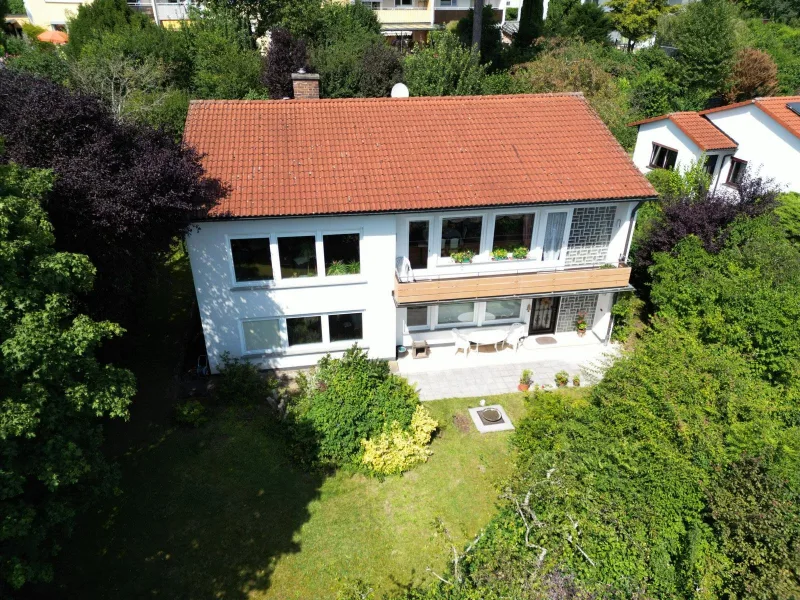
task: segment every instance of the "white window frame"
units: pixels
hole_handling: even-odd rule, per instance
[[[242,319],[238,322],[240,340],[241,356],[285,355],[314,353],[321,352],[346,350],[356,343],[363,342],[365,338],[364,334],[366,309],[352,309],[354,310],[334,311],[319,313],[292,314],[273,317],[258,317]],[[279,327],[281,344],[279,348],[260,349],[248,350],[246,346],[244,331],[244,324],[248,322],[260,321],[275,320],[279,321]],[[319,317],[321,322],[322,342],[288,346],[288,330],[287,319]],[[329,316],[342,314],[361,314],[362,322],[362,337],[358,339],[330,342]]]
[[[406,311],[410,308],[426,308],[426,321],[425,325],[408,326],[407,312],[406,317],[404,324],[407,332],[427,331],[431,331],[432,315],[432,306],[425,306],[423,307],[407,307]]]
[[[498,325],[516,323],[524,321],[526,317],[526,304],[523,298],[498,298],[496,299],[491,299],[479,302],[479,306],[478,311],[479,315],[478,324],[479,327],[491,325]],[[520,309],[517,317],[490,320],[486,320],[485,315],[488,302],[495,301],[503,301],[501,300],[518,301],[520,305]]]
[[[353,228],[339,231],[334,231],[326,230],[318,232],[319,237],[317,241],[318,257],[318,272],[321,270],[319,277],[333,279],[337,281],[342,280],[350,280],[362,277],[363,273],[363,229],[357,228]],[[359,243],[359,274],[335,275],[328,276],[326,272],[324,249],[324,236],[339,235],[347,235],[354,234],[358,235]]]
[[[442,302],[442,304],[473,303],[473,320],[469,322],[447,323],[439,323],[438,321],[440,304],[433,305],[430,312],[432,317],[431,323],[434,330],[445,330],[455,328],[474,327],[478,327],[478,320],[479,306],[480,302],[472,300],[453,300],[455,301]]]
[[[541,220],[536,227],[536,246],[533,251],[534,257],[543,268],[564,266],[568,247],[568,243],[573,217],[574,207],[553,207],[542,210]],[[546,232],[546,225],[549,213],[567,212],[567,214],[559,259],[552,261],[547,261],[542,258],[544,240]]]
[[[338,230],[295,231],[282,233],[270,232],[262,232],[243,234],[226,234],[226,256],[231,284],[233,288],[271,287],[303,287],[317,285],[328,285],[336,283],[351,283],[364,280],[364,267],[363,228],[355,228],[351,227]],[[237,281],[234,266],[231,245],[231,241],[238,239],[270,239],[270,252],[273,274],[273,279],[268,279],[248,281]],[[284,278],[281,271],[278,243],[279,238],[288,238],[291,237],[313,237],[315,241],[315,253],[317,265],[317,274],[312,276],[293,278]],[[360,272],[356,274],[326,276],[323,236],[328,235],[341,235],[343,234],[357,234],[359,238],[359,254]]]
[[[479,247],[480,252],[476,253],[475,258],[482,260],[487,257],[491,252],[486,250],[487,238],[486,234],[489,211],[481,211],[479,212],[466,212],[444,213],[437,216],[435,227],[436,230],[434,238],[435,242],[435,260],[436,266],[459,265],[464,263],[456,263],[451,257],[441,257],[441,246],[443,226],[444,219],[458,218],[481,217],[482,221],[481,232],[481,237]],[[431,247],[429,243],[429,254],[431,251]]]
[[[509,208],[493,211],[493,217],[487,232],[488,258],[491,262],[491,252],[493,251],[496,220],[499,217],[509,215],[525,215],[530,214],[534,215],[534,226],[531,235],[531,244],[529,250],[528,258],[524,259],[515,259],[515,262],[522,260],[536,260],[537,256],[534,250],[537,244],[537,238],[541,209],[537,209],[525,208],[521,210]]]
[[[405,217],[403,222],[402,231],[403,236],[402,247],[398,248],[398,255],[401,257],[409,258],[410,250],[409,242],[410,240],[410,223],[424,221],[428,222],[428,250],[426,266],[422,268],[418,267],[415,269],[420,270],[430,268],[432,260],[438,258],[438,249],[434,254],[434,247],[433,240],[435,229],[435,217],[432,215],[421,215],[417,217]]]
[[[252,234],[234,234],[225,236],[226,244],[226,259],[228,264],[230,280],[234,287],[241,287],[245,288],[255,286],[274,286],[278,280],[279,272],[279,261],[276,261],[277,244],[270,233],[254,233]],[[232,252],[231,241],[241,239],[268,239],[270,244],[270,257],[273,273],[273,279],[267,279],[247,281],[238,281],[236,278],[235,269]],[[276,265],[278,268],[276,272]]]

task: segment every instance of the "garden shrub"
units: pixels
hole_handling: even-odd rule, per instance
[[[188,400],[176,406],[174,416],[175,420],[178,424],[190,427],[198,427],[207,421],[205,406],[197,400]]]
[[[244,360],[236,358],[231,358],[229,352],[224,352],[221,357],[222,366],[219,370],[219,376],[215,384],[214,395],[218,401],[229,404],[250,404],[264,402],[268,395],[276,386],[276,380],[264,378],[255,365]]]
[[[645,303],[632,292],[623,292],[619,296],[612,308],[611,313],[614,319],[614,327],[612,333],[612,341],[624,342],[627,341],[635,329],[636,320]]]
[[[293,436],[300,447],[313,448],[313,455],[306,458],[322,466],[359,465],[362,452],[361,440],[377,438],[394,421],[403,429],[408,429],[419,402],[418,394],[405,378],[392,374],[386,361],[368,358],[366,352],[354,344],[339,360],[329,355],[321,359],[312,373],[297,378],[300,389],[299,398],[288,408]]]
[[[418,405],[412,417],[411,424],[408,430],[402,428],[398,422],[394,421],[375,438],[361,440],[364,451],[362,463],[375,473],[383,475],[397,474],[408,470],[420,462],[425,462],[431,454],[429,446],[433,432],[437,429],[438,424],[423,406]]]

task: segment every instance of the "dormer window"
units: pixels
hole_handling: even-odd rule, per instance
[[[678,151],[658,144],[653,143],[653,147],[649,167],[651,168],[672,169],[676,166]]]

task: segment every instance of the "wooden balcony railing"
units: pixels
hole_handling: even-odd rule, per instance
[[[623,288],[629,284],[631,267],[616,267],[614,268],[590,268],[530,273],[522,273],[453,277],[402,282],[396,279],[394,297],[397,305],[458,300],[535,295],[564,292],[585,291]]]

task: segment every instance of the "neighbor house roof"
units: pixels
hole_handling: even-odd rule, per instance
[[[581,94],[259,101],[192,101],[187,118],[183,140],[199,152],[208,176],[220,179],[231,190],[212,212],[212,216],[256,217],[461,208],[552,202],[652,197],[656,193]]]
[[[703,151],[714,150],[733,149],[737,148],[737,143],[699,113],[695,112],[677,112],[629,123],[630,127],[663,120],[670,120]]]
[[[800,96],[780,96],[776,97],[761,97],[717,108],[702,111],[698,114],[704,115],[733,109],[752,104],[756,106],[795,136],[800,138],[800,116],[786,106],[787,104],[800,102]]]

